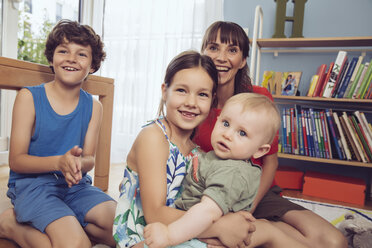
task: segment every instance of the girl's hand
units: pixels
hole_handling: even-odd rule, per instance
[[[227,214],[220,218],[215,224],[218,225],[218,229],[220,233],[218,237],[219,241],[221,241],[221,245],[228,247],[241,247],[249,245],[251,241],[251,234],[255,231],[255,227],[253,223],[255,219],[249,212],[243,211],[239,211],[241,212]],[[214,241],[216,240],[205,239],[201,241],[209,243],[214,247],[220,245]]]
[[[82,177],[81,166],[81,159],[82,149],[77,146],[75,146],[70,150],[63,155],[60,159],[58,165],[59,170],[62,172],[69,187],[70,187],[75,184],[78,184]]]

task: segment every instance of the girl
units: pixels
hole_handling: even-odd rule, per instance
[[[217,108],[213,108],[205,122],[200,125],[193,140],[197,144],[206,152],[212,150],[210,139],[212,130],[216,121],[216,119],[225,103],[231,96],[243,92],[252,92],[265,95],[272,99],[272,97],[266,89],[258,86],[252,86],[248,73],[247,59],[249,52],[249,40],[243,29],[235,23],[219,21],[212,24],[207,30],[204,37],[201,50],[203,54],[207,55],[213,59],[219,73],[219,80],[217,94]],[[277,154],[278,148],[278,140],[276,138],[271,145],[271,150],[265,156],[253,162],[262,166],[262,172],[261,181],[256,199],[253,204],[252,213],[257,218],[264,218],[275,222],[272,223],[291,236],[310,247],[347,247],[347,243],[344,237],[335,227],[319,216],[310,211],[305,209],[298,205],[294,204],[279,195],[281,189],[276,186],[271,187],[278,164]]]

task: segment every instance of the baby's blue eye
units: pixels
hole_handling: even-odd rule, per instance
[[[229,123],[227,121],[223,121],[224,128],[225,127],[229,127]]]
[[[241,130],[239,133],[240,136],[246,136],[246,132]]]

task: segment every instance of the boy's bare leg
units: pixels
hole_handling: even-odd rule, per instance
[[[86,215],[85,219],[89,224],[84,228],[89,237],[93,242],[101,244],[105,244],[111,247],[116,247],[116,242],[114,241],[112,232],[114,217],[115,217],[116,203],[115,201],[107,201],[99,204],[92,208]]]
[[[47,226],[45,230],[46,233],[50,239],[53,247],[57,247],[82,248],[88,248],[92,247],[92,244],[84,230],[81,226],[76,217],[72,216],[66,216],[61,218],[54,221]]]
[[[12,240],[16,243],[23,248],[44,247],[51,247],[51,243],[47,235],[43,233],[29,225],[19,224],[16,219],[13,207],[4,211],[0,216],[0,237],[5,238]]]
[[[282,218],[282,221],[272,223],[288,235],[309,246],[323,248],[347,248],[347,241],[343,234],[330,223],[318,215],[308,210],[293,210],[286,213]]]
[[[256,231],[252,234],[251,241],[250,245],[247,247],[257,247],[257,246],[261,247],[280,248],[284,247],[289,248],[308,248],[311,246],[306,246],[295,239],[285,234],[285,233],[268,221],[263,219],[257,219],[254,223],[256,227]]]

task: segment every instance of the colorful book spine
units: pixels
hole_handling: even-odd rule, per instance
[[[290,108],[286,108],[286,113],[287,129],[287,153],[289,153],[289,155],[292,151],[292,145],[291,128],[291,123],[290,112]]]
[[[311,127],[311,128],[313,139],[314,146],[315,152],[315,156],[319,158],[321,157],[319,146],[318,139],[318,134],[317,132],[315,119],[314,110],[311,108],[309,108],[309,114],[311,122],[310,121]]]
[[[286,108],[283,108],[282,111],[282,137],[281,135],[282,147],[283,153],[287,153],[287,127],[286,112]]]
[[[351,158],[352,160],[356,160],[361,161],[360,158],[357,157],[357,150],[350,134],[350,132],[346,124],[345,120],[342,115],[339,118],[339,120],[345,135],[345,138],[347,145],[349,148],[351,154]]]
[[[297,132],[298,148],[298,154],[301,155],[305,155],[304,147],[303,132],[301,117],[301,107],[299,106],[295,106],[295,112],[297,127]]]
[[[355,57],[350,61],[348,68],[347,73],[346,71],[345,77],[340,86],[338,93],[336,94],[336,98],[343,98],[344,95],[348,86],[353,73],[359,58]]]
[[[368,126],[368,122],[365,122],[363,118],[362,119],[362,115],[359,111],[355,111],[354,114],[356,117],[362,128],[363,133],[365,133],[366,140],[370,149],[372,150],[372,135],[370,131]]]
[[[313,75],[311,79],[309,89],[307,95],[307,96],[312,97],[313,94],[315,90],[315,88],[319,78],[319,75]]]
[[[360,87],[356,94],[356,96],[355,98],[361,99],[364,95],[366,90],[368,86],[370,75],[372,75],[372,58],[371,61],[370,60],[367,70],[366,68],[366,72],[360,85]]]
[[[325,152],[324,141],[323,132],[321,126],[320,120],[320,116],[319,111],[315,111],[314,109],[314,113],[316,128],[317,132],[318,140],[320,155],[321,158],[326,158]]]
[[[320,116],[321,124],[323,132],[324,144],[326,158],[331,159],[332,157],[332,153],[329,141],[330,141],[329,132],[327,125],[325,113],[326,112],[322,110],[321,112],[320,110]]]
[[[325,86],[325,88],[323,92],[323,97],[331,97],[334,90],[334,89],[336,82],[340,75],[340,73],[344,65],[346,60],[347,52],[345,51],[339,51],[335,61],[334,64],[330,77]]]
[[[361,143],[357,135],[356,130],[351,120],[347,114],[346,112],[343,112],[342,118],[343,117],[348,128],[350,132],[353,142],[355,145],[357,152],[362,162],[367,162],[365,155],[362,150],[361,145]],[[359,157],[358,156],[356,153],[357,157]]]
[[[349,82],[345,92],[343,98],[349,98],[349,93],[354,86],[353,86],[357,75],[362,64],[362,62],[364,58],[364,56],[359,56],[358,58],[357,65],[356,63],[355,68]]]
[[[308,142],[309,156],[314,157],[315,157],[314,143],[313,138],[311,126],[311,121],[309,116],[309,112],[308,110],[304,110],[305,116],[305,120],[307,139]]]
[[[341,124],[339,120],[338,114],[335,112],[333,112],[333,116],[337,127],[339,131],[341,143],[344,152],[347,160],[351,160],[351,154],[348,146],[347,145],[345,137]]]
[[[353,124],[360,141],[361,141],[362,147],[361,147],[363,151],[366,156],[367,163],[372,161],[372,152],[369,148],[363,135],[361,131],[357,121],[354,115],[349,116]]]
[[[358,90],[365,74],[367,69],[369,65],[368,61],[367,63],[364,64],[360,66],[360,72],[358,72],[358,73],[353,86],[350,90],[348,97],[348,98],[352,98],[355,99],[356,95],[356,93]]]
[[[306,127],[305,121],[306,123],[304,109],[301,109],[301,121],[302,131],[304,147],[304,155],[306,156],[310,156],[309,153],[308,143],[307,136],[308,138]]]
[[[347,70],[348,70],[350,64],[348,59],[347,57],[343,67],[342,68],[339,76],[335,84],[334,88],[332,92],[332,98],[335,98],[345,78]]]
[[[339,139],[339,135],[337,131],[336,132],[336,127],[333,118],[332,110],[328,109],[325,110],[328,124],[329,131],[330,129],[331,137],[333,138],[333,142],[337,155],[339,159],[344,159],[343,153],[341,149],[341,144]]]
[[[312,96],[315,97],[319,97],[322,91],[324,84],[326,75],[326,71],[327,65],[325,64],[323,64],[319,66],[317,70],[318,79],[313,93]]]
[[[292,154],[296,154],[297,147],[296,128],[296,118],[294,112],[294,108],[290,108],[290,112],[291,130],[291,152]]]

